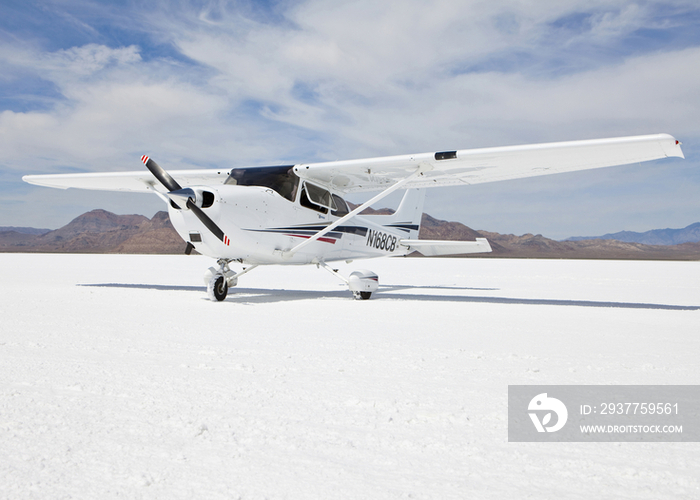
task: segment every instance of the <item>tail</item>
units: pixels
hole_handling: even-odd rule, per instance
[[[369,218],[374,222],[388,228],[393,228],[405,233],[405,239],[417,239],[419,234],[425,197],[425,189],[408,189],[405,193],[396,212],[390,215],[378,215],[362,216]]]
[[[363,216],[387,228],[391,228],[406,233],[399,239],[399,244],[406,249],[406,253],[417,251],[426,256],[459,255],[477,253],[487,253],[493,251],[485,238],[478,238],[474,241],[418,240],[425,197],[425,189],[408,189],[405,194],[396,212],[390,215],[375,215]]]

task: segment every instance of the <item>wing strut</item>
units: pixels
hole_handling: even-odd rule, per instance
[[[283,257],[288,259],[303,247],[318,239],[335,228],[353,217],[374,203],[380,200],[412,180],[416,177],[422,176],[424,172],[434,169],[430,163],[422,162],[412,174],[391,186],[369,200],[354,209],[344,216],[332,223],[291,249],[282,253]]]

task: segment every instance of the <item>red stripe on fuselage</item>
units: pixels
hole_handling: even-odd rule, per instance
[[[335,244],[336,240],[329,238],[321,237],[317,239],[320,241],[328,243]],[[307,235],[293,234],[286,234],[287,236],[304,238],[307,239],[311,237],[312,236]]]

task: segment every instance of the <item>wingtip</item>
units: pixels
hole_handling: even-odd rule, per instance
[[[682,143],[674,137],[673,139],[675,142],[674,147],[675,145],[675,150],[673,156],[679,157],[680,158],[685,159],[685,157],[681,147]]]
[[[665,154],[666,157],[677,157],[685,159],[685,157],[681,147],[682,143],[674,136],[670,134],[666,133],[662,133],[657,135],[659,139],[659,144]]]

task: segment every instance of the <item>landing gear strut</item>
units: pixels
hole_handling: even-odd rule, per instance
[[[224,259],[218,259],[219,268],[210,267],[204,275],[204,280],[207,287],[207,293],[210,300],[220,302],[226,298],[229,288],[237,285],[238,277],[254,269],[258,265],[253,265],[246,268],[240,273],[236,273],[229,268],[229,264],[232,260]]]
[[[339,278],[347,284],[355,299],[358,300],[366,300],[370,298],[372,293],[378,289],[378,275],[372,271],[364,270],[358,270],[351,273],[349,278],[345,278],[323,261],[319,261],[316,265],[322,267]]]
[[[207,294],[211,301],[222,301],[226,298],[229,286],[237,286],[237,280],[236,273],[229,268],[230,261],[226,259],[218,259],[219,268],[210,267],[205,274],[204,279],[207,286]]]

